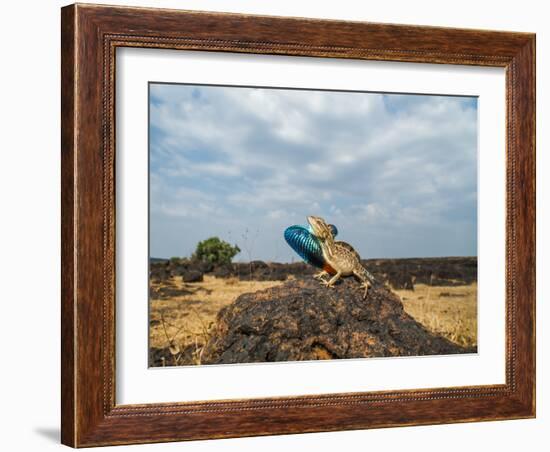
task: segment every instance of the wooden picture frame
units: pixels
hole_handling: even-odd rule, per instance
[[[62,381],[62,443],[75,447],[357,429],[396,426],[524,418],[535,417],[535,34],[320,20],[75,4],[62,8]],[[506,383],[500,385],[318,395],[312,396],[135,405],[115,405],[115,104],[115,50],[119,47],[138,47],[337,58],[504,67],[506,76]]]

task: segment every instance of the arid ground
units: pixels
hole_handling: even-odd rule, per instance
[[[152,361],[151,365],[171,365],[200,364],[202,347],[209,338],[212,327],[221,308],[233,302],[239,295],[282,284],[282,281],[241,281],[236,277],[224,278],[219,278],[212,276],[204,276],[204,282],[183,283],[181,277],[174,277],[160,283],[152,283],[152,293],[168,288],[172,296],[150,300],[150,349],[170,349],[172,361],[162,358],[160,363]]]
[[[151,273],[150,301],[149,364],[153,366],[166,366],[202,364],[202,352],[211,335],[220,309],[234,302],[239,295],[281,285],[290,279],[311,278],[312,270],[301,264],[268,264],[256,262],[249,264],[234,264],[231,270],[206,268],[199,271],[172,264],[159,264]],[[477,263],[475,258],[450,258],[457,262],[443,259],[401,260],[379,260],[370,262],[369,266],[377,278],[384,278],[387,286],[400,297],[406,312],[430,331],[440,335],[459,345],[469,348],[477,346]],[[394,269],[399,261],[399,268],[395,274],[388,272],[388,268]],[[283,271],[286,265],[292,270],[287,274]]]

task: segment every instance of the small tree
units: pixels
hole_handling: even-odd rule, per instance
[[[216,265],[230,263],[233,257],[241,251],[237,245],[233,246],[226,242],[221,240],[217,237],[212,237],[198,243],[195,253],[193,255],[193,259],[195,259],[209,262]]]

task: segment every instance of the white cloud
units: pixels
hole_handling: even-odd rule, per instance
[[[160,254],[170,247],[170,234],[165,233],[172,218],[193,219],[189,228],[223,230],[223,225],[231,225],[235,232],[250,224],[261,229],[266,239],[259,257],[268,260],[286,224],[305,221],[305,216],[313,213],[327,216],[342,232],[359,241],[368,232],[369,238],[375,236],[376,254],[392,253],[406,255],[475,254],[477,111],[470,101],[454,97],[390,95],[293,90],[151,85],[151,207],[152,233],[162,230],[167,240],[156,239]],[[454,238],[446,250],[418,240],[420,232],[428,230]],[[401,235],[400,251],[387,245],[389,232]],[[196,240],[191,233],[187,240]]]

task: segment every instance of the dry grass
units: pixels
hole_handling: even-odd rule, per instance
[[[182,283],[181,278],[173,278],[165,283],[151,284],[152,293],[164,288],[182,292],[177,295],[171,295],[164,299],[156,299],[152,297],[150,302],[149,333],[149,348],[165,348],[169,347],[173,357],[173,362],[165,365],[184,364],[181,360],[186,359],[183,355],[184,350],[193,349],[192,360],[194,364],[200,364],[202,348],[209,338],[210,330],[220,309],[234,301],[239,295],[264,289],[282,284],[282,281],[241,281],[237,278],[217,278],[205,275],[203,282],[191,283]]]
[[[425,285],[421,284],[415,286],[415,291],[399,290],[394,290],[402,299],[406,312],[430,330],[443,336],[460,345],[470,347],[477,345],[477,283],[465,286],[447,287]]]

